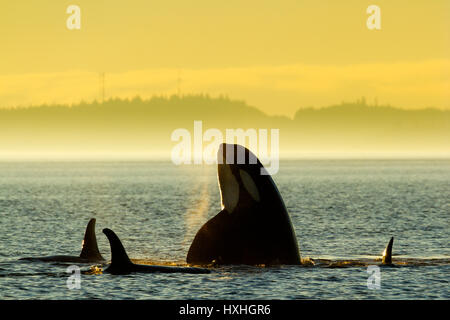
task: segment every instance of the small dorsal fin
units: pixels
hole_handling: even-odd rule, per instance
[[[115,269],[122,269],[125,267],[133,265],[126,252],[120,240],[116,234],[111,230],[106,228],[102,231],[107,237],[110,243],[111,251],[111,263],[108,269],[111,271]]]
[[[386,265],[392,264],[392,250],[394,238],[392,236],[388,244],[383,253],[382,260],[382,264],[388,264]]]
[[[95,225],[96,219],[92,218],[89,222],[86,229],[85,234],[83,241],[82,250],[80,256],[80,258],[92,260],[104,260],[99,251],[96,238],[95,229]]]

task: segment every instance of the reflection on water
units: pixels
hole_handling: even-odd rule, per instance
[[[90,264],[82,266],[81,290],[67,290],[67,264],[18,261],[20,257],[51,255],[79,255],[85,226],[90,217],[97,217],[97,234],[100,251],[106,258],[110,257],[109,244],[100,229],[107,227],[117,232],[129,254],[137,263],[175,265],[183,266],[190,243],[198,229],[208,219],[221,210],[215,167],[175,167],[171,163],[155,162],[94,162],[0,163],[0,298],[5,299],[387,299],[450,299],[448,284],[450,252],[449,244],[450,228],[450,160],[396,161],[289,161],[281,163],[279,173],[274,177],[291,216],[305,266],[221,266],[212,268],[213,273],[204,275],[178,274],[136,274],[117,276],[92,271]],[[393,251],[393,267],[381,267],[381,290],[367,289],[367,265],[381,265],[381,254],[391,236],[396,236]]]

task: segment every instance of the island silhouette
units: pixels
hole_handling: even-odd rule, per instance
[[[235,100],[223,96],[213,97],[206,95],[190,95],[182,96],[174,95],[169,97],[157,96],[145,100],[138,97],[131,99],[112,98],[103,102],[82,102],[72,105],[43,105],[0,109],[0,154],[81,153],[135,153],[164,154],[169,153],[174,144],[171,140],[171,134],[177,127],[192,130],[194,121],[202,121],[203,129],[214,128],[221,130],[241,128],[245,129],[280,129],[280,154],[296,155],[306,152],[344,153],[349,152],[397,152],[431,154],[448,154],[450,150],[450,110],[442,110],[431,108],[416,110],[401,109],[387,105],[368,105],[364,99],[353,102],[347,102],[320,108],[299,108],[293,117],[268,115],[243,101]]]

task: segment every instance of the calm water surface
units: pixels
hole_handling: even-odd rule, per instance
[[[18,261],[21,257],[51,255],[78,255],[87,222],[92,217],[97,218],[97,237],[103,257],[110,257],[109,245],[101,230],[106,227],[113,229],[121,238],[130,257],[163,264],[184,264],[189,245],[200,226],[221,210],[215,166],[178,167],[166,162],[0,162],[0,299],[450,299],[450,160],[318,160],[281,162],[279,173],[274,177],[291,216],[300,247],[302,257],[315,260],[315,266],[250,267],[236,266],[211,269],[213,273],[204,275],[174,274],[133,274],[125,276],[81,274],[81,290],[69,290],[66,285],[68,265]],[[367,265],[375,264],[391,236],[395,236],[393,260],[397,267],[381,267],[381,290],[367,289]],[[82,270],[89,270],[90,265],[81,265]]]

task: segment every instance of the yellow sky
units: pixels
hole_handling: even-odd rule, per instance
[[[98,71],[106,72],[106,96],[128,97],[138,95],[146,97],[156,94],[172,94],[177,92],[178,70],[181,70],[181,93],[226,94],[235,99],[242,99],[268,113],[292,115],[299,107],[327,105],[366,97],[369,102],[377,97],[379,102],[406,108],[434,107],[450,109],[450,0],[419,1],[368,1],[358,0],[336,1],[263,0],[229,1],[196,0],[184,1],[97,1],[86,0],[66,1],[38,0],[3,1],[0,15],[0,107],[8,106],[63,102],[68,103],[99,98]],[[81,7],[81,30],[66,29],[67,8],[72,3]],[[381,8],[381,30],[368,30],[366,8],[373,3]]]

